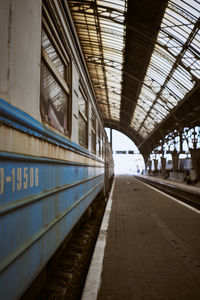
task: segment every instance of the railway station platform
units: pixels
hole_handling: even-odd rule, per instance
[[[174,186],[174,187],[179,189],[185,191],[196,193],[200,195],[200,182],[198,182],[194,184],[187,184],[185,181],[181,182],[176,180],[168,179],[164,179],[163,176],[157,176],[141,175],[137,175],[137,177],[141,177],[141,178],[149,180],[153,182],[157,182],[162,184],[162,183],[170,186]]]
[[[91,264],[82,296],[82,300],[107,300],[179,300],[200,299],[200,212],[197,210],[179,202],[172,197],[168,196],[137,180],[132,176],[124,175],[116,176],[112,189]]]

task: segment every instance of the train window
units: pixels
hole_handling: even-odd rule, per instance
[[[96,117],[93,110],[92,111],[92,130],[91,134],[92,146],[92,152],[96,153]]]
[[[105,151],[105,138],[103,135],[102,144],[102,156],[104,159]]]
[[[80,88],[80,94],[78,103],[79,107],[79,118],[78,122],[79,134],[79,144],[82,146],[87,148],[88,144],[88,104],[86,96],[82,88]]]
[[[55,48],[48,37],[43,28],[42,31],[42,45],[46,52],[48,56],[54,64],[57,70],[58,70],[62,77],[65,77],[65,66],[55,49]]]
[[[98,149],[98,154],[101,158],[102,152],[102,135],[101,131],[100,124],[98,124],[98,141],[97,145]]]
[[[46,15],[43,17],[42,40],[42,50],[41,73],[41,112],[42,120],[50,125],[56,129],[68,135],[69,135],[70,127],[69,117],[70,115],[70,76],[71,70],[70,61],[68,56],[66,52],[61,51],[62,47],[60,47],[61,41],[59,43],[59,36],[55,28],[50,21],[50,18],[46,11]]]

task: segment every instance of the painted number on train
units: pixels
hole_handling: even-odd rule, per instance
[[[8,176],[5,175],[5,171],[4,168],[0,168],[0,194],[3,194],[5,190],[6,185],[10,183],[10,187],[12,190],[12,192],[19,191],[23,189],[25,189],[35,187],[39,185],[39,169],[37,168],[29,167],[26,167],[22,168],[13,168],[10,175]]]

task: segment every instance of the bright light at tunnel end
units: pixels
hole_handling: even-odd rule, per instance
[[[132,140],[125,135],[118,131],[113,129],[112,132],[112,148],[114,161],[115,169],[115,174],[138,174],[142,172],[145,168],[145,165],[143,157],[139,152],[138,148],[137,147]],[[109,128],[105,128],[106,134],[107,132],[108,139],[110,142],[110,130]],[[129,154],[132,153],[134,154]]]

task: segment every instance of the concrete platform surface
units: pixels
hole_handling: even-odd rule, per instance
[[[200,212],[192,210],[169,197],[138,181],[132,176],[116,176],[112,199],[112,206],[110,214],[101,279],[101,284],[98,296],[98,300],[192,300],[200,299]]]
[[[163,177],[157,176],[139,175],[137,175],[138,177],[145,178],[149,180],[166,184],[177,187],[178,188],[182,190],[184,190],[195,193],[200,195],[200,182],[197,183],[193,185],[193,184],[188,185],[186,182],[180,182],[173,180],[167,179],[163,179]]]

